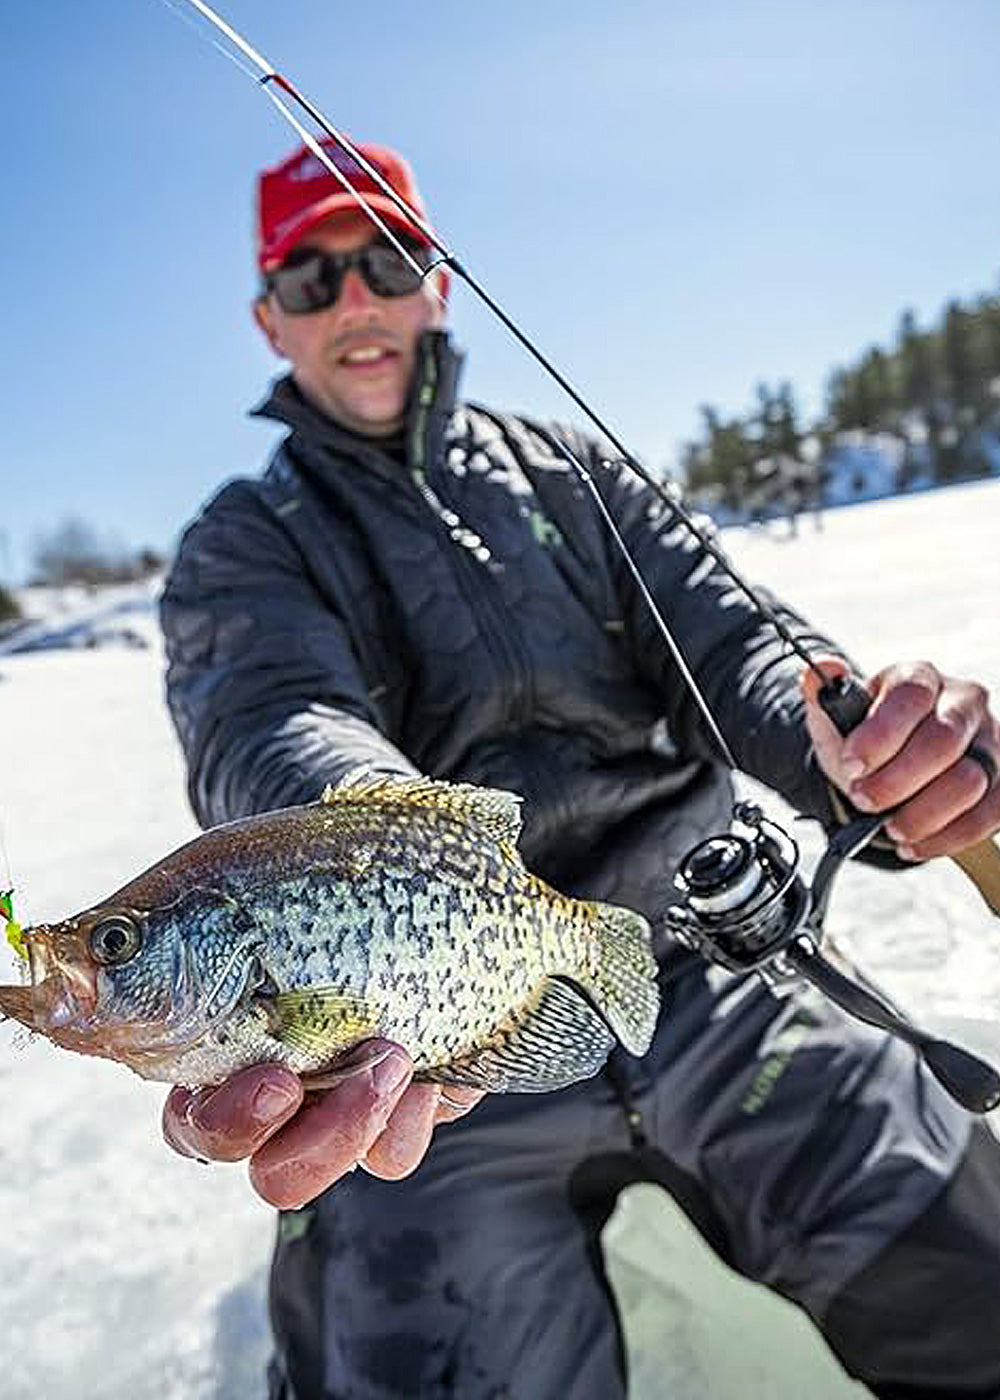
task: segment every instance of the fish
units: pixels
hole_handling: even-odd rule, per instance
[[[649,921],[629,908],[563,896],[527,869],[518,850],[521,798],[507,791],[427,778],[391,778],[360,770],[324,792],[318,800],[210,828],[89,909],[64,920],[21,929],[29,982],[0,988],[0,1012],[67,1050],[119,1060],[144,1078],[194,1087],[219,1083],[235,1071],[260,1062],[283,1063],[317,1088],[340,1056],[369,1037],[386,1037],[408,1050],[418,1079],[497,1092],[545,1092],[597,1074],[617,1042],[637,1057],[648,1050],[661,1008]]]

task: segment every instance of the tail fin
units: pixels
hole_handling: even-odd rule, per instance
[[[582,977],[578,970],[567,974],[588,993],[623,1046],[634,1055],[643,1055],[648,1049],[655,1029],[660,1007],[660,996],[656,978],[657,968],[651,949],[651,930],[646,918],[632,910],[604,903],[590,904],[600,949],[600,957],[597,970]]]

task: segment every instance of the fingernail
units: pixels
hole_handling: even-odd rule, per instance
[[[379,1095],[388,1097],[411,1075],[412,1067],[409,1058],[400,1052],[392,1050],[372,1069],[373,1083]]]
[[[900,844],[896,846],[896,853],[904,860],[912,862],[918,862],[921,858],[909,844]]]
[[[253,1097],[251,1108],[252,1117],[259,1123],[269,1123],[288,1112],[297,1101],[297,1095],[293,1089],[276,1083],[264,1082],[258,1088]]]
[[[201,1126],[207,1119],[211,1120],[213,1102],[218,1092],[217,1087],[196,1089],[191,1092],[182,1113],[183,1120],[186,1124]]]
[[[392,1052],[391,1047],[387,1047],[384,1042],[367,1040],[337,1058],[335,1062],[336,1072],[346,1076],[365,1072],[372,1069],[387,1058]]]
[[[843,777],[848,784],[854,783],[864,775],[866,767],[862,760],[854,758],[844,760],[842,767]]]
[[[849,797],[855,807],[864,812],[868,813],[872,813],[876,811],[876,806],[872,799],[865,793],[852,787],[849,791]]]

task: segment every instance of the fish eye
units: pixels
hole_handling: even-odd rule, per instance
[[[124,915],[114,915],[102,920],[94,926],[89,935],[89,945],[94,958],[103,965],[116,965],[126,962],[136,955],[142,945],[142,934],[137,922]]]

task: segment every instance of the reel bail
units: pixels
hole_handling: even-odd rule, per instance
[[[783,829],[765,817],[760,806],[742,801],[733,808],[735,830],[707,838],[686,854],[675,881],[684,903],[670,907],[666,916],[668,929],[683,943],[732,972],[767,971],[769,982],[775,975],[788,976],[781,963],[771,966],[803,928],[811,908],[810,892],[799,875],[799,847]]]

